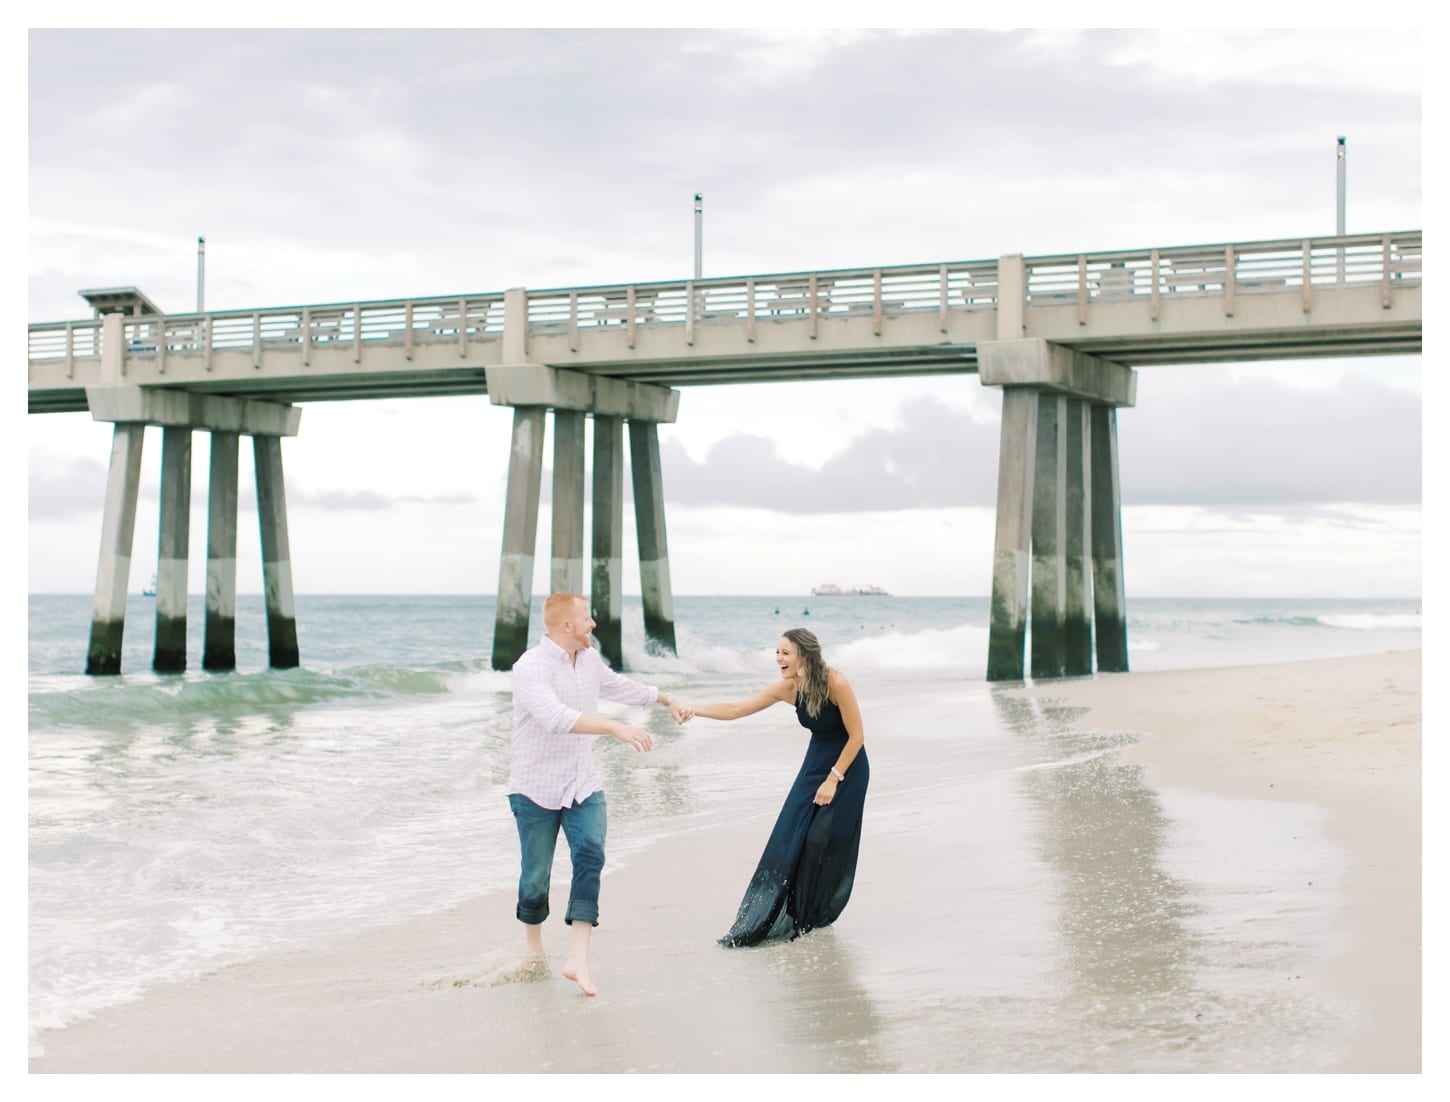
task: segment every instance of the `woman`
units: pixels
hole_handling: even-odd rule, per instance
[[[751,715],[777,702],[793,703],[800,723],[811,731],[811,738],[800,770],[788,794],[730,931],[718,941],[726,947],[753,945],[772,938],[792,938],[811,929],[830,925],[844,909],[853,885],[869,771],[860,712],[852,687],[844,675],[824,663],[819,642],[810,631],[797,628],[784,633],[775,651],[782,679],[750,698],[738,702],[686,706],[688,714],[727,721]]]

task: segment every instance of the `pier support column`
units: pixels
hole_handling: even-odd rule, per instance
[[[88,673],[119,673],[124,593],[129,565],[142,438],[148,424],[163,428],[161,512],[156,602],[157,631],[153,668],[171,673],[185,669],[192,431],[212,433],[208,542],[207,609],[203,669],[234,669],[236,498],[239,436],[254,436],[272,666],[285,669],[298,664],[279,437],[297,435],[301,410],[276,403],[119,383],[119,352],[105,384],[86,386],[86,403],[94,420],[116,425],[108,487]],[[105,318],[108,346],[119,347],[121,332],[117,314]]]
[[[623,421],[619,416],[595,415],[593,429],[593,458],[591,606],[596,623],[594,634],[602,655],[613,669],[620,670],[622,666]]]
[[[1065,399],[1053,394],[1041,394],[1038,399],[1035,481],[1033,493],[1030,604],[1031,642],[1030,668],[1033,679],[1060,677],[1064,672],[1064,628],[1066,597],[1064,538],[1066,523],[1065,496]]]
[[[504,364],[485,368],[490,403],[515,408],[514,440],[510,463],[493,666],[508,670],[527,647],[529,589],[536,535],[544,411],[555,410],[556,428],[565,439],[556,441],[555,558],[561,558],[560,548],[582,560],[582,522],[578,518],[582,503],[559,489],[561,477],[582,487],[582,428],[575,444],[567,410],[595,416],[594,517],[591,582],[600,652],[618,669],[623,663],[619,639],[622,460],[621,422],[629,421],[644,597],[646,647],[653,653],[675,654],[675,638],[665,536],[657,425],[676,420],[679,392],[652,385],[599,377],[534,363],[512,361],[526,352],[523,340],[503,348]],[[516,334],[527,328],[521,291],[515,303]],[[568,512],[558,512],[567,498]]]
[[[279,436],[254,436],[255,477],[261,541],[267,624],[269,666],[276,669],[296,668],[300,662],[287,525],[281,445]]]
[[[550,578],[550,592],[584,593],[583,547],[584,539],[585,417],[581,411],[554,410],[554,456],[552,498],[552,552]]]
[[[1063,483],[1065,522],[1063,532],[1064,592],[1065,596],[1063,628],[1063,671],[1068,676],[1090,675],[1093,671],[1093,611],[1090,569],[1090,529],[1089,488],[1086,477],[1091,468],[1090,449],[1091,429],[1089,404],[1078,398],[1065,398],[1061,407],[1065,415]]]
[[[507,491],[491,665],[496,670],[509,670],[528,647],[531,592],[537,533],[546,408],[542,406],[517,406],[514,411],[513,428],[507,480]]]
[[[1030,569],[1031,523],[1037,435],[1038,394],[1028,388],[1014,387],[1003,389],[999,457],[996,528],[989,627],[987,677],[988,681],[1023,680]]]
[[[1092,568],[1097,664],[1101,672],[1127,672],[1128,658],[1122,545],[1120,492],[1115,408],[1098,405],[1091,408],[1091,522]]]
[[[116,423],[114,429],[104,508],[91,631],[85,673],[93,675],[120,674],[128,580],[133,545],[135,513],[138,494],[145,425],[141,423]]]
[[[208,526],[208,552],[202,669],[213,671],[235,670],[236,562],[239,454],[239,436],[236,432],[214,431],[211,435]]]
[[[677,655],[665,521],[662,479],[657,422],[631,420],[629,426],[632,474],[639,554],[646,652],[656,655]]]
[[[1035,679],[1092,673],[1092,641],[1095,635],[1101,669],[1127,669],[1121,553],[1121,516],[1117,491],[1115,407],[1134,405],[1136,375],[1126,367],[1034,338],[1005,339],[976,345],[981,383],[1004,388],[996,537],[987,680],[1021,680],[1026,665]],[[1031,655],[1024,662],[1024,622],[1030,617]]]
[[[183,672],[186,667],[187,602],[192,449],[190,428],[167,426],[163,431],[156,606],[156,621],[153,669],[157,672]]]

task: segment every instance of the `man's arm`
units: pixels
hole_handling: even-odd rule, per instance
[[[570,729],[570,733],[592,735],[605,735],[619,739],[638,751],[649,751],[653,744],[652,736],[642,728],[603,717],[586,714],[582,714]]]
[[[635,681],[605,666],[602,671],[600,682],[600,696],[614,702],[644,707],[654,703],[659,703],[667,708],[677,723],[684,723],[688,718],[683,704],[675,701],[669,693]]]
[[[514,668],[513,690],[516,707],[526,712],[545,729],[554,734],[606,735],[627,743],[637,750],[649,750],[652,746],[652,737],[641,728],[596,715],[584,713],[567,705],[560,699],[547,670],[539,669],[521,663]]]

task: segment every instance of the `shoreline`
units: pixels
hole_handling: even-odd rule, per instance
[[[1118,674],[1026,687],[1015,692],[1087,709],[1080,722],[1087,726],[1146,733],[1148,737],[1119,752],[1119,761],[1143,766],[1153,787],[1204,791],[1234,799],[1263,799],[1314,805],[1325,813],[1328,834],[1348,856],[1341,921],[1348,939],[1344,949],[1317,969],[1317,982],[1365,1007],[1367,1021],[1336,1070],[1347,1072],[1420,1072],[1422,1068],[1422,1006],[1421,651],[1398,651],[1384,654],[1255,666]],[[1317,723],[1310,731],[1292,721],[1301,713],[1311,713]]]
[[[923,1012],[945,1023],[989,1012],[1006,991],[1033,1001],[1043,978],[1033,953],[1012,953],[1053,904],[1050,891],[1020,882],[1020,853],[992,867],[991,811],[976,811],[978,836],[948,836],[940,826],[962,822],[950,799],[922,799],[923,786],[904,792],[908,767],[943,760],[941,785],[983,782],[970,758],[950,759],[944,742],[911,746],[896,736],[943,703],[913,705],[904,697],[872,713],[873,780],[857,892],[842,923],[787,946],[725,952],[713,944],[733,914],[781,795],[771,782],[758,812],[667,837],[607,870],[591,965],[601,996],[588,1000],[557,974],[566,941],[561,892],[545,933],[552,974],[524,970],[510,891],[478,896],[445,911],[352,932],[323,945],[267,955],[164,986],[60,1030],[41,1031],[30,1072],[890,1072],[999,1070],[1001,1055],[929,1049],[908,1038]],[[995,695],[1046,699],[1089,710],[1072,721],[1081,728],[1150,731],[1151,737],[1110,753],[1114,761],[1142,767],[1151,788],[1207,790],[1236,800],[1280,800],[1322,808],[1328,834],[1349,859],[1335,920],[1347,935],[1343,949],[1306,966],[1315,985],[1366,1010],[1338,1065],[1267,1070],[1420,1071],[1420,651],[1387,654],[1258,666],[1138,673],[991,690]],[[950,962],[974,987],[961,992],[941,968],[954,907],[980,897],[971,960]],[[925,882],[937,886],[918,944],[901,944],[899,900]],[[735,753],[780,757],[778,733],[742,730]],[[1154,1070],[1114,1067],[1111,1053],[1092,1064],[1059,1055],[1055,1065],[1024,1070]],[[951,861],[969,873],[960,886],[936,879]],[[565,1048],[547,1042],[566,1032],[578,1042]],[[996,790],[968,789],[968,805]],[[1193,1065],[1169,1070],[1234,1070]]]

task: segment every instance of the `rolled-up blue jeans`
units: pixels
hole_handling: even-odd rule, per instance
[[[572,876],[565,922],[571,924],[577,919],[598,926],[598,901],[606,832],[606,802],[602,789],[567,808],[551,809],[541,807],[521,794],[509,794],[508,799],[518,827],[521,846],[521,868],[516,915],[521,922],[532,925],[541,924],[549,915],[549,885],[557,837],[561,826],[570,849]]]

